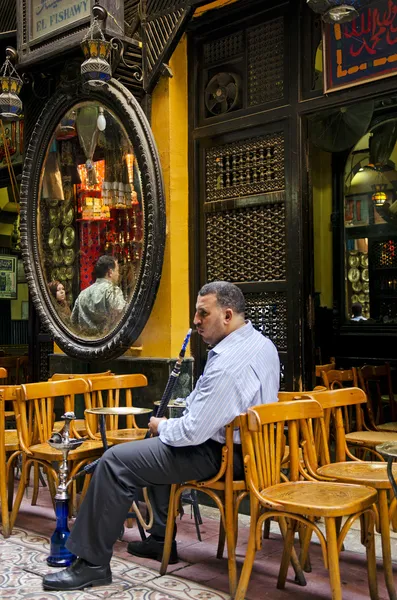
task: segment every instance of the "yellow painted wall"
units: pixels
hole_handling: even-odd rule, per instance
[[[333,302],[332,267],[332,233],[330,220],[332,209],[331,154],[314,148],[311,158],[311,170],[313,189],[313,216],[314,238],[314,275],[315,291],[320,293],[320,306],[332,308]]]
[[[172,357],[178,354],[183,340],[189,326],[189,282],[188,259],[188,156],[187,61],[187,44],[185,36],[179,44],[170,62],[173,78],[162,77],[154,91],[152,101],[152,129],[158,149],[163,172],[165,188],[167,229],[164,262],[162,276],[154,307],[148,322],[139,339],[142,349],[137,355],[144,357]]]

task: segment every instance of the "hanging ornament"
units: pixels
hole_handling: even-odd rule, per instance
[[[100,86],[109,81],[112,75],[109,61],[111,49],[111,43],[105,39],[98,19],[96,16],[92,22],[88,31],[81,43],[82,50],[86,59],[81,66],[81,75],[84,82],[92,86]]]
[[[387,184],[383,183],[376,183],[378,184],[373,184],[371,187],[373,191],[372,198],[373,201],[376,207],[381,207],[384,205],[387,200],[387,193],[386,195]]]
[[[19,96],[23,83],[11,62],[11,61],[8,55],[0,71],[0,85],[1,89],[0,100],[0,118],[5,122],[17,120],[17,119],[22,111],[22,102]]]

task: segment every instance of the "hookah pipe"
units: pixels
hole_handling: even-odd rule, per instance
[[[76,439],[70,437],[70,427],[71,421],[76,419],[74,412],[67,412],[60,418],[66,422],[61,433],[57,432],[53,433],[48,443],[54,448],[62,451],[63,459],[59,471],[59,482],[55,498],[56,527],[50,541],[50,554],[47,558],[47,565],[57,567],[66,567],[72,564],[76,557],[64,546],[70,534],[68,526],[68,504],[69,498],[68,487],[74,478],[67,482],[68,470],[68,455],[70,451],[77,448],[84,442],[83,438]]]
[[[180,373],[182,364],[185,356],[187,346],[189,342],[192,331],[191,327],[187,333],[177,360],[168,380],[167,384],[162,396],[158,409],[153,411],[154,415],[159,418],[163,417],[167,409],[173,391]],[[148,508],[149,518],[149,523],[145,522],[135,502],[133,504],[134,514],[144,529],[151,529],[153,522],[153,514],[147,492],[147,488],[143,488],[143,494],[145,502]],[[85,466],[73,476],[67,485],[80,476],[93,473],[101,459],[99,458]],[[105,417],[100,414],[99,425],[100,433],[104,449],[105,451],[108,447],[105,426]],[[148,430],[145,439],[152,437]]]

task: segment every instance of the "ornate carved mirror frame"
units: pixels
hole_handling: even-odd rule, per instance
[[[60,88],[45,106],[35,126],[26,155],[21,186],[20,221],[22,254],[31,297],[42,324],[47,328],[60,348],[67,354],[73,357],[88,360],[97,359],[104,360],[117,357],[124,353],[139,336],[149,317],[156,295],[162,268],[165,240],[165,212],[163,184],[159,157],[149,124],[140,106],[127,89],[118,82],[112,79],[109,83],[91,89],[86,87],[76,89],[75,85],[67,90]],[[121,122],[134,150],[141,178],[143,213],[143,247],[140,270],[133,293],[124,314],[113,330],[98,339],[85,339],[72,330],[58,315],[50,296],[40,257],[39,230],[39,198],[42,174],[48,149],[55,130],[63,116],[77,104],[86,101],[96,101],[111,111]]]

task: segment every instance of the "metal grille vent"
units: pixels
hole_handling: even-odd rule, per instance
[[[253,106],[273,101],[282,99],[284,95],[284,26],[283,17],[281,17],[247,30],[248,64],[248,105]]]
[[[244,52],[243,35],[241,31],[232,35],[227,36],[209,43],[204,44],[204,62],[207,64],[213,64],[221,62],[240,54]]]
[[[283,190],[284,186],[284,135],[280,132],[255,138],[244,140],[221,146],[211,148],[206,151],[206,202]]]
[[[17,27],[16,10],[16,1],[8,0],[0,0],[0,32],[4,32],[15,31]],[[25,0],[23,0],[23,6],[25,7]]]
[[[206,238],[207,272],[208,280],[227,280],[233,282],[239,282],[285,280],[286,274],[285,257],[286,253],[285,242],[285,210],[283,202],[276,204],[268,204],[251,208],[229,210],[206,214]]]
[[[246,306],[246,318],[250,320],[255,328],[271,339],[279,351],[285,351],[287,347],[287,307],[286,296],[284,292],[263,292],[259,293],[249,293],[245,294]]]

